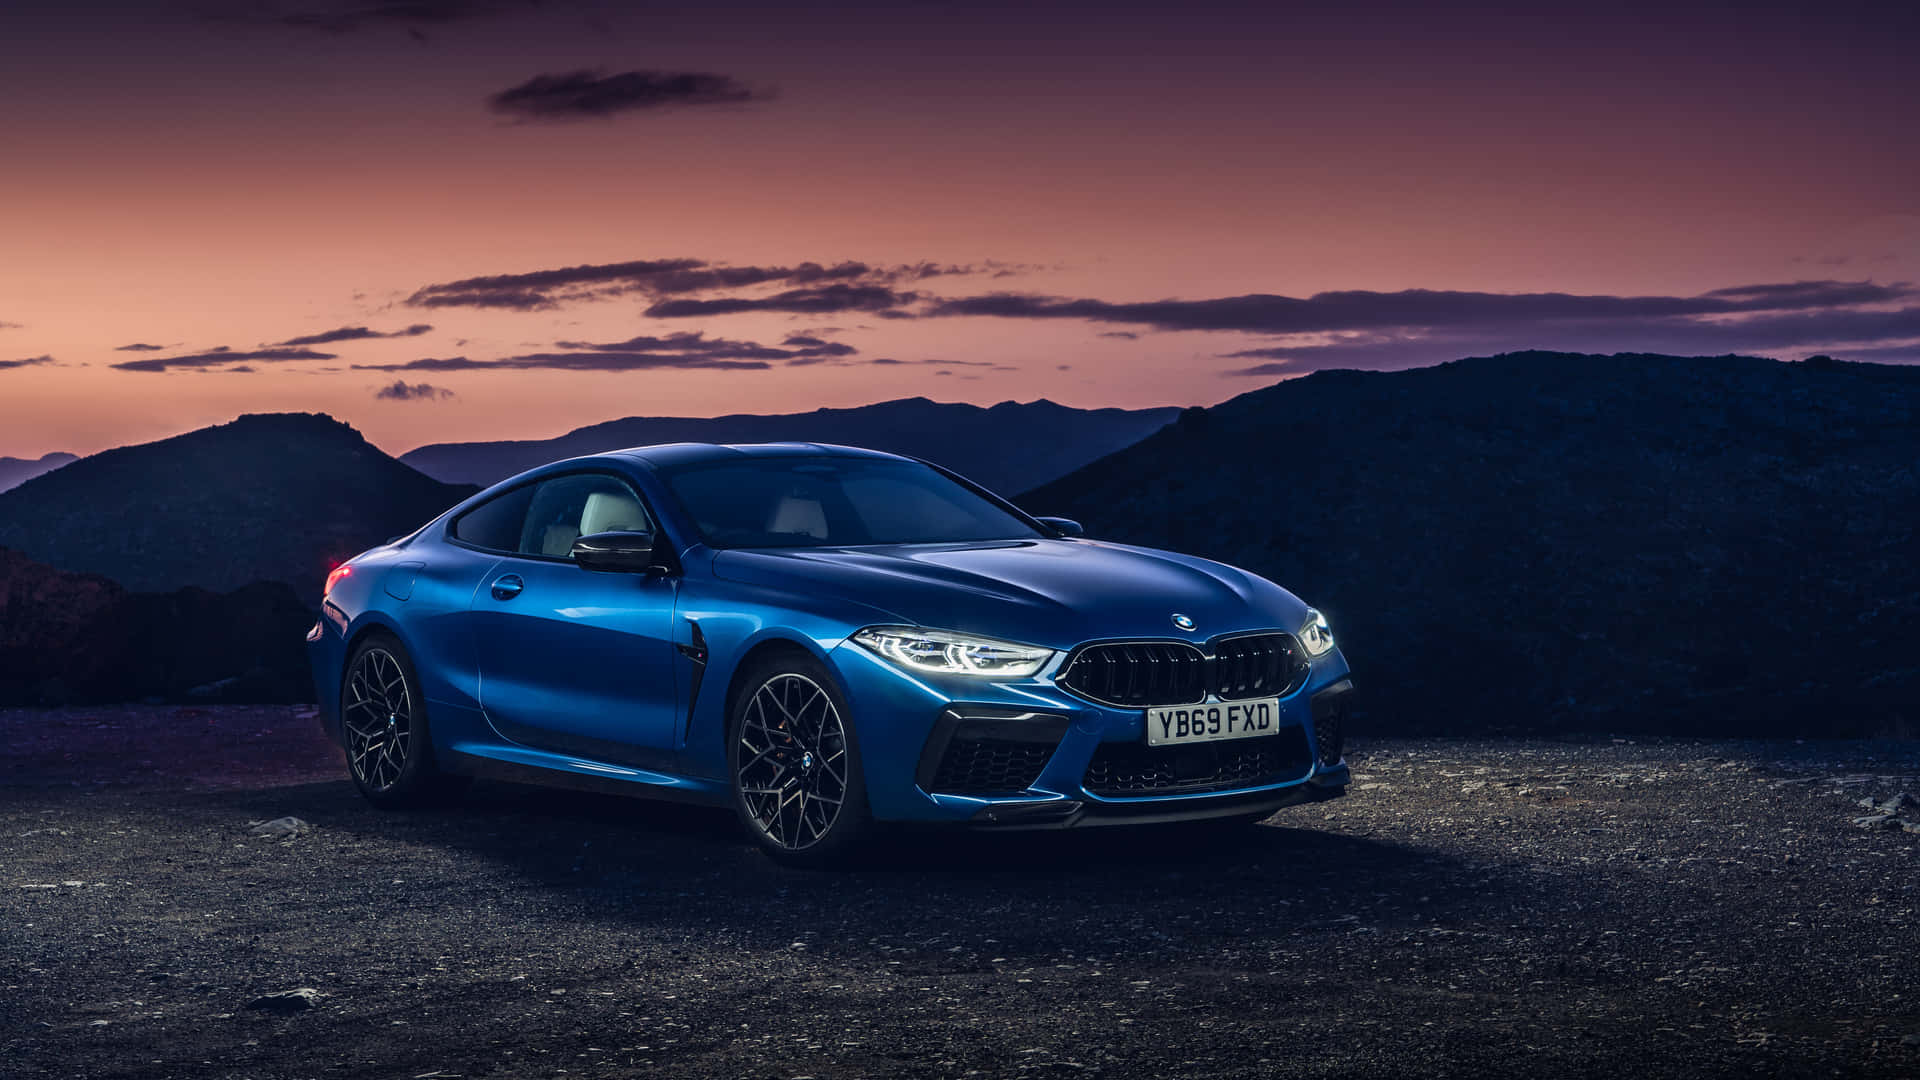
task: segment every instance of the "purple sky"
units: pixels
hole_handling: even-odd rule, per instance
[[[327,410],[392,451],[442,439],[537,437],[621,415],[788,411],[914,395],[984,403],[1046,396],[1075,406],[1203,404],[1322,366],[1403,367],[1522,347],[1920,360],[1920,8],[1879,5],[1604,6],[1573,17],[1511,7],[1053,4],[676,5],[461,0],[43,4],[0,7],[0,455],[99,450],[265,410]]]

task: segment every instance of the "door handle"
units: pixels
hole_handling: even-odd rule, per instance
[[[503,601],[511,599],[520,594],[524,588],[524,581],[518,574],[509,574],[496,579],[491,586],[491,593],[494,599]]]

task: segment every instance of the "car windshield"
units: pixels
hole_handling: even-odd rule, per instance
[[[1032,539],[1041,535],[1024,519],[934,469],[905,460],[832,456],[746,457],[666,468],[659,473],[710,546],[725,548],[813,547]]]

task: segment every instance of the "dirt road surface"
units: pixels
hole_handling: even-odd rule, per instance
[[[484,783],[460,806],[411,815],[376,811],[359,800],[308,711],[280,708],[0,710],[0,1077],[669,1077],[1920,1076],[1920,809],[1875,812],[1903,792],[1920,797],[1920,743],[1367,740],[1356,746],[1353,794],[1231,835],[1179,830],[1049,836],[907,835],[871,866],[836,874],[780,869],[751,849],[725,813]],[[254,836],[259,823],[293,815],[305,826],[285,837]]]

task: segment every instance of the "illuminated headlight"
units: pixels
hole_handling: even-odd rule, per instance
[[[1052,650],[948,631],[899,626],[865,628],[853,635],[853,641],[910,670],[928,673],[1012,677],[1032,676],[1040,670],[1052,655]]]
[[[1316,657],[1326,654],[1334,647],[1334,640],[1329,624],[1323,615],[1315,609],[1309,609],[1306,619],[1297,636],[1309,656]]]

